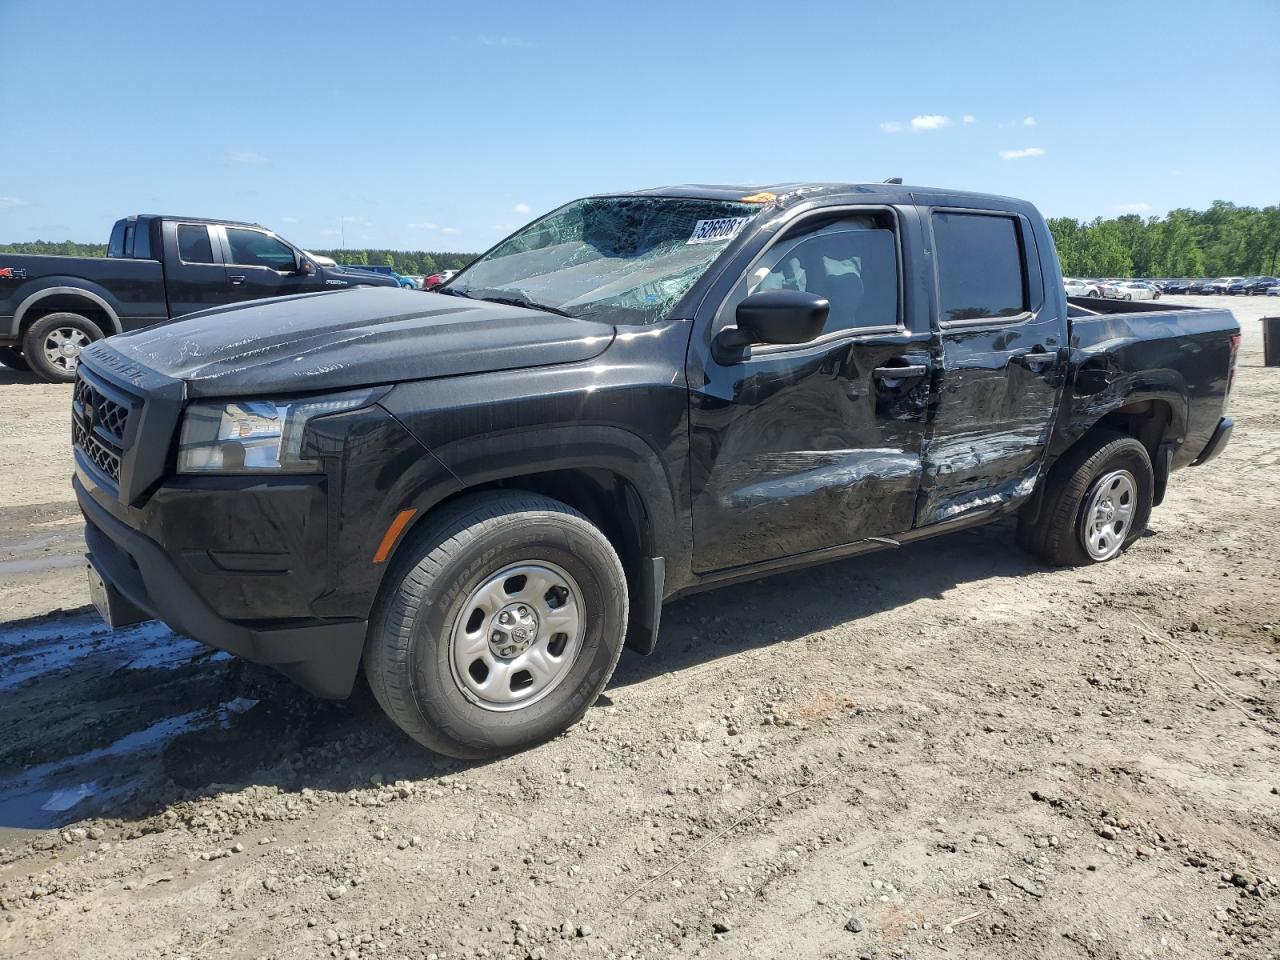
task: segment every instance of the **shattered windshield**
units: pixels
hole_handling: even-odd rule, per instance
[[[760,208],[759,204],[650,196],[583,198],[522,229],[455,277],[441,292],[544,309],[574,317],[597,319],[612,323],[643,324],[663,318]]]

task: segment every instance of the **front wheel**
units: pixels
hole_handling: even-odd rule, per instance
[[[1137,439],[1111,431],[1100,431],[1065,454],[1051,470],[1042,497],[1039,515],[1033,522],[1028,515],[1019,514],[1018,541],[1023,548],[1053,566],[1081,566],[1109,561],[1120,554],[1147,528],[1154,492],[1154,474],[1147,450]]]
[[[92,343],[102,338],[103,331],[84,315],[68,312],[47,314],[33,322],[24,335],[22,345],[23,356],[33,372],[45,380],[53,382],[72,382],[75,378],[80,354]]]
[[[620,559],[603,533],[575,509],[542,495],[503,491],[466,496],[445,509],[401,548],[394,568],[389,571],[372,621],[363,666],[375,697],[392,720],[418,742],[438,752],[461,758],[492,758],[548,740],[576,723],[603,690],[619,658],[627,625],[627,587]]]

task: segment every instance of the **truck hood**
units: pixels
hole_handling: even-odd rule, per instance
[[[85,355],[118,370],[134,364],[184,382],[187,397],[230,397],[283,395],[584,361],[599,355],[615,338],[614,326],[530,309],[399,288],[369,286],[257,301],[200,312],[180,321],[115,336],[90,346]]]

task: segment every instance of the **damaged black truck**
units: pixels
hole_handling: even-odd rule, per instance
[[[1229,311],[1066,298],[1050,233],[1032,205],[1007,198],[888,184],[791,184],[757,188],[685,186],[587,198],[563,206],[505,239],[434,295],[374,287],[312,294],[213,309],[171,325],[110,337],[84,350],[73,394],[74,487],[86,519],[90,586],[99,609],[115,626],[157,617],[192,638],[281,670],[320,697],[348,696],[362,668],[378,701],[399,726],[424,745],[459,757],[493,756],[548,739],[577,721],[607,683],[623,646],[652,652],[664,602],[695,590],[894,546],[1016,514],[1018,542],[1051,565],[1109,562],[1142,534],[1175,469],[1212,460],[1232,433],[1226,413],[1240,333]]]

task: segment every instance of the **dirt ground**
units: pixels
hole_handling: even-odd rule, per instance
[[[0,372],[0,816],[0,956],[51,958],[457,958],[668,957],[1259,958],[1280,956],[1280,372],[1262,367],[1260,318],[1280,301],[1236,298],[1176,298],[1234,308],[1245,332],[1230,448],[1213,465],[1178,473],[1146,536],[1117,562],[1084,570],[1046,570],[1018,552],[1008,523],[683,600],[668,607],[655,655],[625,655],[610,688],[577,728],[543,747],[493,763],[458,763],[420,751],[383,718],[367,694],[341,705],[316,701],[269,671],[211,652],[154,624],[111,635],[85,607],[80,526],[69,489],[68,390]]]

